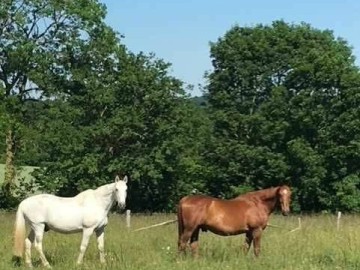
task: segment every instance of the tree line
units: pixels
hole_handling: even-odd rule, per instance
[[[360,74],[351,48],[345,40],[334,36],[333,31],[316,29],[305,23],[293,24],[275,20],[271,25],[233,26],[219,39],[210,43],[210,60],[214,69],[205,75],[207,80],[202,98],[191,98],[185,91],[186,85],[169,73],[170,64],[152,54],[132,53],[123,43],[123,37],[105,24],[106,7],[95,0],[69,1],[3,0],[0,5],[0,162],[6,164],[5,181],[1,190],[0,208],[13,207],[24,194],[16,195],[20,188],[14,183],[16,166],[24,165],[40,167],[34,173],[34,182],[19,184],[27,192],[35,187],[61,196],[71,196],[87,188],[93,188],[113,180],[116,174],[126,174],[130,176],[128,206],[135,211],[172,211],[180,197],[192,193],[202,193],[224,198],[230,198],[246,191],[284,184],[290,185],[293,190],[293,211],[360,211]]]

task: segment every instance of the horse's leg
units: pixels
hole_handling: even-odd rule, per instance
[[[200,229],[199,227],[195,229],[191,236],[190,241],[190,245],[192,252],[193,256],[196,258],[197,258],[199,254],[198,251],[198,245],[199,233]]]
[[[39,252],[40,258],[44,267],[51,268],[51,267],[45,256],[43,252],[42,243],[44,231],[45,225],[43,224],[39,224],[35,226],[34,225],[33,231],[34,229],[35,237],[35,241],[34,245],[37,251]]]
[[[178,245],[178,252],[181,253],[185,253],[186,251],[186,247],[189,240],[193,232],[193,229],[191,229],[185,228],[181,235],[180,234]]]
[[[80,247],[80,252],[77,260],[77,264],[81,264],[83,260],[84,255],[88,245],[90,237],[94,230],[92,229],[94,228],[84,228],[83,231],[82,239]]]
[[[252,231],[248,231],[247,233],[246,231],[245,243],[244,241],[243,247],[243,251],[245,255],[247,254],[251,246],[251,244],[253,240],[253,235]]]
[[[260,228],[258,228],[253,231],[254,253],[256,257],[258,257],[260,252],[260,242],[262,233],[262,229]]]
[[[25,240],[25,262],[28,267],[31,268],[33,267],[31,259],[31,249],[33,242],[34,244],[35,237],[35,233],[31,228],[31,230],[28,236]]]
[[[105,263],[104,245],[104,227],[100,227],[95,231],[97,239],[98,247],[99,252],[100,260],[101,263]]]

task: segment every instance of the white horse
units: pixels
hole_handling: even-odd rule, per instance
[[[70,233],[83,232],[77,264],[81,264],[91,235],[95,231],[97,238],[98,248],[101,262],[105,263],[104,246],[104,229],[108,221],[107,215],[115,200],[117,201],[120,208],[125,208],[125,204],[127,192],[127,175],[121,181],[117,175],[114,183],[103,185],[94,190],[90,189],[80,193],[77,196],[68,198],[55,196],[48,194],[43,194],[32,196],[24,200],[19,204],[16,216],[14,239],[14,260],[19,261],[23,254],[25,245],[25,262],[27,266],[32,267],[31,256],[31,246],[34,245],[39,254],[43,265],[50,268],[50,265],[43,252],[42,246],[42,242],[44,231],[53,230],[62,233]],[[25,240],[26,229],[25,225],[26,223],[30,225],[30,232]]]

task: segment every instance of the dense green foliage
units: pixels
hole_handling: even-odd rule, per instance
[[[304,210],[339,209],[354,211],[359,211],[360,201],[357,197],[359,190],[359,142],[360,76],[350,49],[344,40],[336,39],[330,31],[319,31],[306,24],[292,25],[279,21],[270,26],[261,25],[251,28],[234,27],[215,43],[210,46],[215,71],[209,75],[209,101],[214,110],[214,133],[215,139],[210,157],[216,172],[214,178],[223,178],[221,189],[217,184],[213,189],[228,193],[244,186],[259,187],[287,183],[295,189],[294,195],[296,199],[294,207]]]
[[[16,165],[41,166],[35,175],[37,188],[64,196],[71,196],[82,190],[95,187],[112,180],[115,174],[128,174],[131,179],[128,206],[135,211],[171,211],[181,196],[197,191],[228,198],[248,190],[288,183],[294,188],[294,209],[310,211],[331,210],[360,211],[360,179],[358,166],[360,159],[360,75],[350,48],[344,40],[335,38],[331,32],[314,29],[307,24],[293,25],[278,21],[269,26],[241,27],[235,26],[217,41],[211,44],[211,57],[214,69],[209,75],[204,97],[193,99],[185,94],[183,82],[169,75],[169,64],[151,55],[135,54],[128,51],[117,34],[103,22],[107,10],[95,0],[70,1],[4,1],[0,3],[0,147],[2,163],[11,149],[5,142],[7,131],[12,130]]]

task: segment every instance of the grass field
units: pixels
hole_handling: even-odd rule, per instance
[[[360,269],[360,232],[359,228],[360,216],[342,216],[340,231],[336,230],[336,217],[332,215],[322,216],[302,216],[302,229],[288,234],[285,229],[275,228],[268,228],[263,234],[261,255],[257,260],[251,251],[246,257],[239,250],[244,240],[244,236],[219,237],[211,233],[200,233],[200,258],[194,261],[189,255],[179,260],[176,255],[177,227],[173,224],[138,232],[132,232],[133,229],[153,224],[174,218],[174,215],[154,215],[150,216],[134,215],[131,221],[131,229],[126,228],[124,215],[110,215],[110,221],[105,233],[105,245],[107,264],[103,266],[99,262],[95,237],[92,237],[85,257],[83,266],[77,267],[75,263],[78,253],[81,234],[64,235],[51,232],[46,234],[44,238],[44,251],[54,269],[121,269],[125,270],[146,269],[197,269],[282,269],[286,270],[297,269],[309,270],[314,269]],[[0,213],[0,269],[11,269],[12,232],[14,213]],[[270,223],[291,229],[297,227],[297,216],[284,217],[273,215]],[[41,268],[38,254],[33,249],[33,261],[36,268]]]

